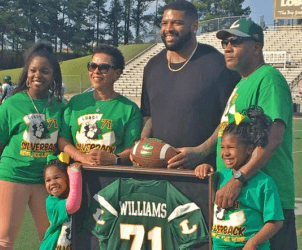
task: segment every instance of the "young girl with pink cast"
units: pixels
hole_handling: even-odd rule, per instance
[[[81,163],[76,162],[67,167],[67,164],[52,156],[48,156],[48,163],[44,170],[45,187],[49,195],[46,200],[46,207],[48,218],[50,222],[50,226],[46,232],[43,241],[42,240],[39,250],[71,249],[71,231],[72,219],[71,215],[76,212],[80,208],[82,196],[82,186]]]

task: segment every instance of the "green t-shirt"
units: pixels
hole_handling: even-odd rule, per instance
[[[263,227],[264,223],[274,220],[284,220],[280,198],[275,184],[272,178],[260,171],[249,180],[247,185],[242,187],[241,191],[232,208],[226,209],[219,208],[214,204],[214,209],[212,233],[213,245],[213,250],[228,249],[241,249],[251,237],[253,237]],[[233,173],[231,169],[224,169],[219,174],[220,179],[219,180],[218,188],[220,188],[226,184],[232,177]],[[269,250],[269,241],[267,241],[257,247],[257,250]]]
[[[217,153],[216,163],[217,165],[217,172],[225,168],[225,166],[220,155],[221,136],[228,123],[228,114],[234,114],[248,108],[252,105],[260,106],[269,117],[274,121],[278,119],[282,120],[285,124],[286,128],[284,132],[282,144],[279,146],[262,171],[272,177],[276,184],[280,195],[283,209],[294,209],[295,198],[293,165],[292,150],[292,110],[293,106],[289,87],[285,79],[279,71],[270,65],[264,65],[258,69],[247,78],[242,78],[240,82],[236,85],[227,105],[221,120],[221,128],[218,134]]]
[[[115,249],[124,250],[128,249],[153,250],[163,249],[168,250],[182,250],[187,249],[191,246],[203,243],[208,241],[208,231],[201,211],[199,207],[176,189],[173,185],[166,181],[139,181],[132,179],[118,179],[94,195],[87,218],[86,226],[99,239],[100,249]]]
[[[120,153],[126,148],[133,146],[135,141],[139,140],[141,127],[141,117],[139,109],[135,103],[120,95],[111,100],[105,101],[96,100],[93,96],[93,92],[87,92],[73,97],[69,102],[64,113],[64,121],[60,132],[60,136],[66,138],[71,142],[81,151],[88,154],[92,148],[100,148],[112,153]]]
[[[57,142],[58,132],[61,125],[63,112],[65,105],[63,102],[58,103],[54,97],[51,107],[48,103],[47,98],[43,99],[32,99],[40,114],[38,114],[33,104],[28,95],[24,92],[19,92],[7,99],[0,107],[0,143],[4,146],[0,162],[0,179],[8,181],[27,183],[44,183],[43,176],[43,170],[46,164],[46,158],[49,154],[53,154],[57,147]]]
[[[50,225],[45,234],[44,238],[41,242],[39,250],[56,250],[67,249],[65,250],[71,249],[71,229],[72,223],[71,216],[67,214],[66,205],[66,199],[60,199],[57,197],[49,195],[46,200],[46,205],[47,213]]]

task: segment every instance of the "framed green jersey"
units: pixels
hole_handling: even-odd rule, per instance
[[[206,242],[208,238],[208,231],[201,211],[199,207],[185,196],[170,183],[168,181],[160,180],[140,181],[133,179],[120,178],[94,195],[88,216],[86,225],[93,233],[99,239],[100,249],[150,250],[175,249],[187,249],[192,246]]]
[[[92,167],[84,166],[84,169],[93,171],[83,171],[84,193],[81,209],[73,218],[73,250],[82,249],[92,250],[109,249],[134,250],[138,249],[147,250],[165,250],[188,249],[209,250],[208,226],[209,220],[209,181],[198,179],[192,170],[148,169],[120,166]]]

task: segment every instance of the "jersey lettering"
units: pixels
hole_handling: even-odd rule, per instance
[[[149,231],[148,234],[148,240],[152,241],[151,242],[151,249],[162,250],[162,239],[161,241],[162,235],[162,228],[160,227],[155,227]]]
[[[102,209],[97,208],[95,214],[94,212],[93,217],[97,223],[97,224],[104,225],[105,223],[105,221],[101,219],[99,219],[101,215],[105,214],[104,213],[104,210]]]
[[[120,227],[120,231],[121,239],[126,240],[130,240],[130,236],[132,235],[134,236],[132,244],[130,250],[139,250],[142,248],[144,239],[145,231],[145,229],[143,225],[131,224],[122,224],[121,222]],[[151,250],[162,250],[162,228],[157,226],[154,226],[148,233],[148,240],[151,241]]]
[[[165,218],[167,217],[166,204],[167,203],[159,203],[144,201],[143,202],[139,201],[126,201],[124,202],[120,202],[121,214],[121,215],[128,216],[145,216],[152,217]]]
[[[197,229],[198,227],[195,223],[190,229],[189,226],[189,221],[190,220],[186,219],[184,220],[179,224],[182,229],[182,233],[186,235],[191,234],[195,232]]]
[[[132,235],[134,236],[132,244],[130,250],[140,250],[143,244],[145,230],[143,225],[127,224],[122,224],[121,222],[120,227],[120,231],[121,239],[124,240],[130,240],[130,236]]]

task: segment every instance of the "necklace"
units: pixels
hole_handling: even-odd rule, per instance
[[[33,100],[29,93],[26,94],[29,96],[29,97],[34,107],[37,112],[37,114],[41,114],[40,113],[37,108],[36,105],[35,105]],[[45,106],[43,111],[42,114],[44,114],[46,109],[46,106]]]
[[[196,45],[194,49],[188,58],[180,68],[176,69],[171,68],[171,62],[168,61],[168,67],[170,71],[175,72],[181,71],[188,63],[193,56],[198,46],[198,43],[196,43]]]
[[[100,110],[101,108],[106,106],[108,102],[112,100],[113,99],[107,99],[109,100],[101,101],[99,100],[101,103],[101,105],[98,105],[98,101],[96,103],[97,109],[96,107],[96,112],[100,112]]]
[[[97,106],[96,111],[97,112],[99,113],[102,107],[105,107],[109,102],[113,100],[116,96],[112,95],[111,96],[113,97],[103,100],[98,99],[96,94],[97,93],[93,92],[93,96],[96,101],[95,104]],[[98,103],[101,103],[99,106]]]

